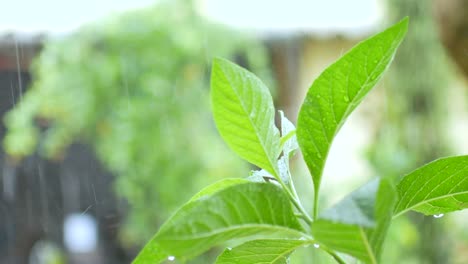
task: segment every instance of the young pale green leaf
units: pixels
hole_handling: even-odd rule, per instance
[[[282,155],[279,159],[277,163],[278,172],[280,179],[284,182],[282,183],[288,184],[291,178],[289,166],[289,160],[288,156]],[[268,172],[266,170],[260,169],[262,170],[256,170],[251,172],[251,175],[246,179],[253,182],[271,182],[279,184],[276,178]]]
[[[259,170],[255,170],[250,172],[250,176],[245,179],[252,182],[269,182],[269,179],[274,179],[273,175],[263,169]]]
[[[397,186],[398,195],[399,199],[395,208],[395,217],[411,210],[417,211],[427,215],[441,214],[463,209],[468,208],[468,156],[459,156],[440,159],[427,164],[404,176]]]
[[[289,159],[299,147],[296,136],[296,129],[293,123],[285,116],[283,111],[279,111],[281,120],[281,140],[280,140],[282,148],[283,154],[285,156]]]
[[[223,138],[234,152],[244,159],[264,169],[273,175],[278,177],[276,161],[281,151],[280,146],[280,139],[279,132],[274,123],[274,108],[272,98],[267,87],[253,74],[232,63],[222,59],[214,59],[211,77],[211,102],[214,119],[219,132]]]
[[[216,264],[256,264],[260,263],[265,264],[287,264],[289,256],[292,252],[300,247],[314,243],[312,240],[304,240],[298,239],[294,240],[290,239],[264,239],[262,240],[257,240],[249,241],[237,247],[225,249],[221,255],[217,259]]]
[[[288,155],[283,155],[278,161],[278,169],[280,177],[280,178],[285,184],[289,184],[291,176],[290,173],[289,163],[289,159]]]
[[[290,183],[291,177],[289,165],[289,160],[288,155],[284,155],[279,158],[279,159],[277,163],[278,172],[279,176],[283,183],[288,184]],[[260,169],[262,170],[256,170],[251,172],[251,175],[246,179],[253,182],[270,182],[279,184],[276,178],[268,172],[266,170]]]
[[[193,257],[220,243],[234,239],[258,236],[269,238],[299,238],[303,236],[302,227],[295,216],[289,200],[281,189],[273,184],[248,182],[241,184],[236,184],[190,202],[185,205],[180,209],[164,224],[156,235],[145,247],[133,263],[137,264],[158,263],[171,256],[182,260]]]
[[[311,230],[315,239],[330,248],[334,250],[348,254],[366,263],[378,263],[381,249],[386,233],[392,217],[394,205],[396,201],[396,192],[392,184],[387,179],[379,179],[370,182],[349,195],[332,208],[325,210],[311,226]]]
[[[334,137],[342,126],[346,119],[378,81],[390,63],[407,30],[408,19],[405,19],[384,31],[362,42],[330,66],[314,81],[307,94],[299,113],[297,129],[297,138],[305,161],[312,175],[315,191],[317,196],[326,159]]]

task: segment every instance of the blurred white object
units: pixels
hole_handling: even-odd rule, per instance
[[[346,35],[366,35],[377,28],[383,17],[383,13],[381,1],[377,0],[300,0],[278,1],[256,0],[239,0],[235,1],[225,0],[201,0],[203,3],[203,10],[206,15],[214,20],[234,27],[270,33],[292,33],[297,32],[327,35],[343,34]]]
[[[381,0],[300,0],[278,1],[256,0],[196,0],[203,13],[208,17],[218,22],[238,28],[257,31],[263,33],[289,34],[298,32],[328,35],[338,34],[363,36],[373,32],[378,27],[383,15]],[[88,22],[120,12],[132,9],[147,7],[160,1],[156,0],[106,0],[96,1],[92,0],[72,1],[48,0],[41,1],[17,0],[3,4],[0,10],[0,32],[36,32],[57,33],[67,33]]]
[[[98,239],[97,227],[97,223],[94,217],[90,215],[84,214],[70,214],[65,218],[64,225],[64,243],[67,249],[72,253],[90,253],[96,250]]]

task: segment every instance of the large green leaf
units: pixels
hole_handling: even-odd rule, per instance
[[[232,186],[249,182],[247,179],[237,178],[227,178],[229,179],[224,179],[210,185],[204,188],[192,197],[188,202],[192,202],[203,197],[206,197],[226,188]]]
[[[233,151],[235,151],[242,158],[264,169],[273,175],[278,176],[276,162],[281,150],[279,132],[274,123],[274,117],[275,113],[272,98],[267,87],[253,74],[232,63],[222,59],[215,59],[213,63],[211,78],[211,100],[214,119],[217,127],[221,135]]]
[[[216,264],[260,264],[258,263],[267,264],[284,264],[288,263],[288,257],[293,251],[300,247],[314,243],[312,240],[298,239],[294,240],[290,239],[263,239],[261,240],[257,240],[249,241],[239,246],[227,249],[217,258]]]
[[[297,129],[297,138],[305,160],[312,176],[317,197],[325,162],[334,137],[342,126],[346,119],[378,81],[390,63],[407,30],[408,19],[404,19],[397,24],[359,44],[329,67],[314,81],[307,94],[299,113]]]
[[[388,227],[392,217],[394,205],[396,201],[396,193],[392,184],[388,180],[382,179],[377,179],[365,185],[349,195],[336,205],[324,211],[312,225],[311,230],[313,235],[316,240],[334,250],[348,254],[366,263],[378,263],[381,249]]]
[[[220,243],[236,238],[245,238],[253,236],[259,236],[271,238],[299,238],[305,235],[301,233],[302,228],[295,216],[289,200],[280,188],[270,183],[257,183],[250,182],[246,183],[233,185],[218,191],[209,196],[203,196],[186,204],[180,209],[164,224],[156,235],[145,247],[136,259],[134,263],[138,264],[155,263],[162,261],[170,256],[180,259],[187,259],[195,256]]]
[[[458,156],[439,159],[423,166],[403,177],[397,187],[398,195],[399,199],[395,209],[395,216],[400,215],[410,210],[414,210],[427,215],[445,213],[468,208],[468,156]]]

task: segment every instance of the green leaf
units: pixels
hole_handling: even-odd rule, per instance
[[[211,77],[211,101],[213,114],[216,125],[221,135],[233,151],[237,153],[242,158],[259,167],[264,169],[273,175],[278,177],[276,161],[281,151],[280,146],[280,139],[279,132],[274,123],[274,110],[273,101],[268,89],[255,75],[240,67],[223,59],[214,59]]]
[[[388,227],[392,217],[393,209],[396,199],[396,192],[392,184],[387,179],[377,179],[365,185],[354,192],[333,207],[325,210],[311,226],[311,230],[315,239],[330,248],[334,250],[348,254],[366,263],[378,263],[381,249]]]
[[[133,262],[137,264],[158,263],[171,256],[182,260],[191,258],[220,243],[234,239],[254,237],[283,238],[299,238],[305,235],[301,233],[302,228],[295,215],[288,199],[282,190],[273,184],[248,182],[234,185],[218,191],[211,195],[189,202],[180,209],[162,226],[160,230]]]
[[[293,251],[300,247],[314,243],[312,240],[306,240],[274,239],[264,239],[262,240],[253,240],[231,249],[229,248],[223,251],[223,252],[217,259],[216,264],[256,264],[260,263],[265,264],[284,264],[288,263],[288,257]]]
[[[458,156],[439,159],[427,164],[404,176],[397,186],[398,195],[399,199],[395,208],[395,216],[400,215],[410,210],[414,210],[427,215],[440,214],[468,208],[468,156]]]
[[[217,182],[206,187],[193,196],[189,201],[190,202],[194,201],[203,197],[205,197],[213,194],[228,187],[232,186],[249,182],[247,179],[237,178],[227,178],[229,179],[224,179]]]
[[[299,113],[297,129],[298,142],[303,154],[304,159],[312,175],[315,191],[317,198],[323,171],[328,153],[334,138],[346,119],[378,81],[390,63],[407,30],[408,19],[405,19],[384,31],[362,42],[330,66],[314,81],[307,94]]]

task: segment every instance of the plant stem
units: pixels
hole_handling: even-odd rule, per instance
[[[291,201],[298,210],[299,210],[302,215],[302,217],[307,224],[311,225],[313,221],[312,219],[305,210],[301,204],[299,199],[298,198],[296,193],[291,193],[290,189],[281,181],[280,182],[280,183],[284,190],[285,190]]]
[[[296,191],[292,182],[292,178],[289,172],[289,180],[290,184],[286,185],[281,178],[277,172],[275,176],[275,177],[282,188],[286,193],[295,207],[299,210],[302,215],[302,217],[301,217],[306,223],[310,225],[313,221],[301,204]]]
[[[290,172],[288,167],[288,171],[289,183],[287,187],[289,187],[288,190],[288,194],[296,207],[302,214],[302,219],[307,222],[310,226],[313,221],[312,219],[303,207],[301,203],[298,195],[296,191],[294,183]]]
[[[314,220],[317,219],[318,213],[318,200],[319,196],[318,194],[318,190],[315,190],[314,193],[314,199],[313,214],[313,218]]]

